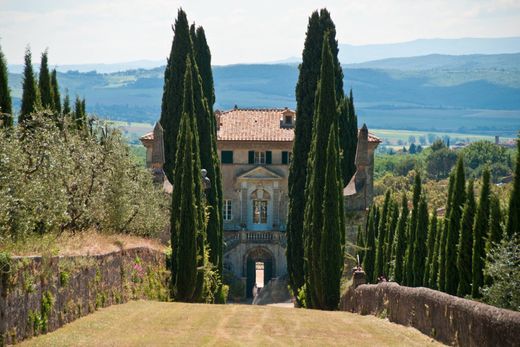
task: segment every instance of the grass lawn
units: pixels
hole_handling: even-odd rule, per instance
[[[372,316],[361,316],[345,312],[333,312],[262,306],[236,305],[215,305],[170,303],[147,301],[137,301],[119,305],[112,306],[75,321],[51,333],[28,340],[19,345],[24,346],[132,346],[169,345],[197,346],[201,345],[228,346],[257,345],[262,346],[285,345],[304,345],[308,346],[331,345],[370,346],[434,346],[439,344],[412,328],[406,328]]]

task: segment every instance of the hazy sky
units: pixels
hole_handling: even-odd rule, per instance
[[[268,0],[253,1],[243,0],[192,0],[186,1],[156,0],[0,0],[0,45],[10,64],[22,63],[25,46],[30,43],[35,61],[39,60],[40,52],[49,46],[50,65],[68,64],[124,62],[143,59],[156,60],[164,59],[169,53],[172,37],[171,25],[176,17],[177,9],[182,6],[187,12],[189,21],[204,26],[215,64],[226,64],[242,62],[266,62],[301,55],[308,17],[315,8],[327,7],[331,12],[337,28],[337,38],[341,43],[362,44],[399,42],[421,38],[491,37],[520,36],[520,0],[346,0],[322,1],[300,0],[296,1]]]

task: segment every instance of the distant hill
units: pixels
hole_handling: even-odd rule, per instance
[[[62,72],[74,71],[81,72],[90,72],[94,71],[100,73],[111,73],[137,69],[150,69],[164,65],[167,60],[163,60],[139,60],[127,62],[107,64],[100,63],[86,64],[72,64],[49,66],[52,68],[56,68],[57,71]],[[23,73],[23,65],[19,64],[9,65],[9,71],[13,73]],[[34,64],[35,68],[39,70],[39,64]]]
[[[518,54],[498,55],[446,56],[441,55],[385,60],[344,66],[345,89],[353,89],[360,122],[366,122],[373,128],[450,131],[508,136],[515,136],[520,127],[520,62]],[[164,67],[146,70],[142,69],[107,74],[71,72],[58,74],[62,95],[67,88],[71,96],[79,95],[86,98],[88,111],[108,118],[126,121],[153,122],[159,118],[163,87]],[[298,75],[297,64],[249,64],[249,65],[213,66],[216,95],[215,109],[228,109],[236,105],[240,107],[295,107],[295,87]],[[17,110],[21,94],[21,74],[10,74],[10,82]]]
[[[389,58],[422,56],[432,54],[455,55],[482,54],[493,54],[516,53],[520,53],[520,37],[511,37],[507,38],[471,38],[449,39],[420,39],[408,42],[385,44],[359,45],[339,44],[339,59],[343,64],[358,63]]]
[[[498,54],[486,55],[482,54],[460,55],[450,55],[432,54],[423,56],[391,58],[360,63],[343,65],[348,68],[390,69],[394,69],[406,71],[411,70],[450,69],[449,70],[461,69],[470,70],[497,69],[502,70],[520,70],[520,53],[512,53],[508,54]]]

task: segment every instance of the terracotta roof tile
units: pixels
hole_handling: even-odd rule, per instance
[[[294,131],[292,127],[282,127],[281,122],[282,114],[287,109],[235,109],[220,113],[219,128],[217,135],[217,140],[224,141],[292,141],[294,136]]]

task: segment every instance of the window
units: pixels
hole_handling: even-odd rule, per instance
[[[285,125],[290,125],[288,126],[292,125],[292,116],[290,115],[286,115],[285,118]]]
[[[266,224],[267,222],[267,200],[253,200],[253,223],[256,224]]]
[[[282,151],[282,164],[290,164],[292,160],[292,152],[284,151]]]
[[[266,162],[266,154],[265,152],[255,151],[255,158],[254,163],[257,164],[265,164]]]
[[[221,153],[221,160],[222,164],[232,164],[233,162],[233,151],[228,151],[222,150]]]
[[[223,217],[225,221],[229,221],[232,220],[232,200],[228,199],[225,199],[223,202]]]
[[[268,164],[272,164],[272,152],[270,151],[249,151],[248,156],[248,163],[251,164],[261,164],[259,165]]]

